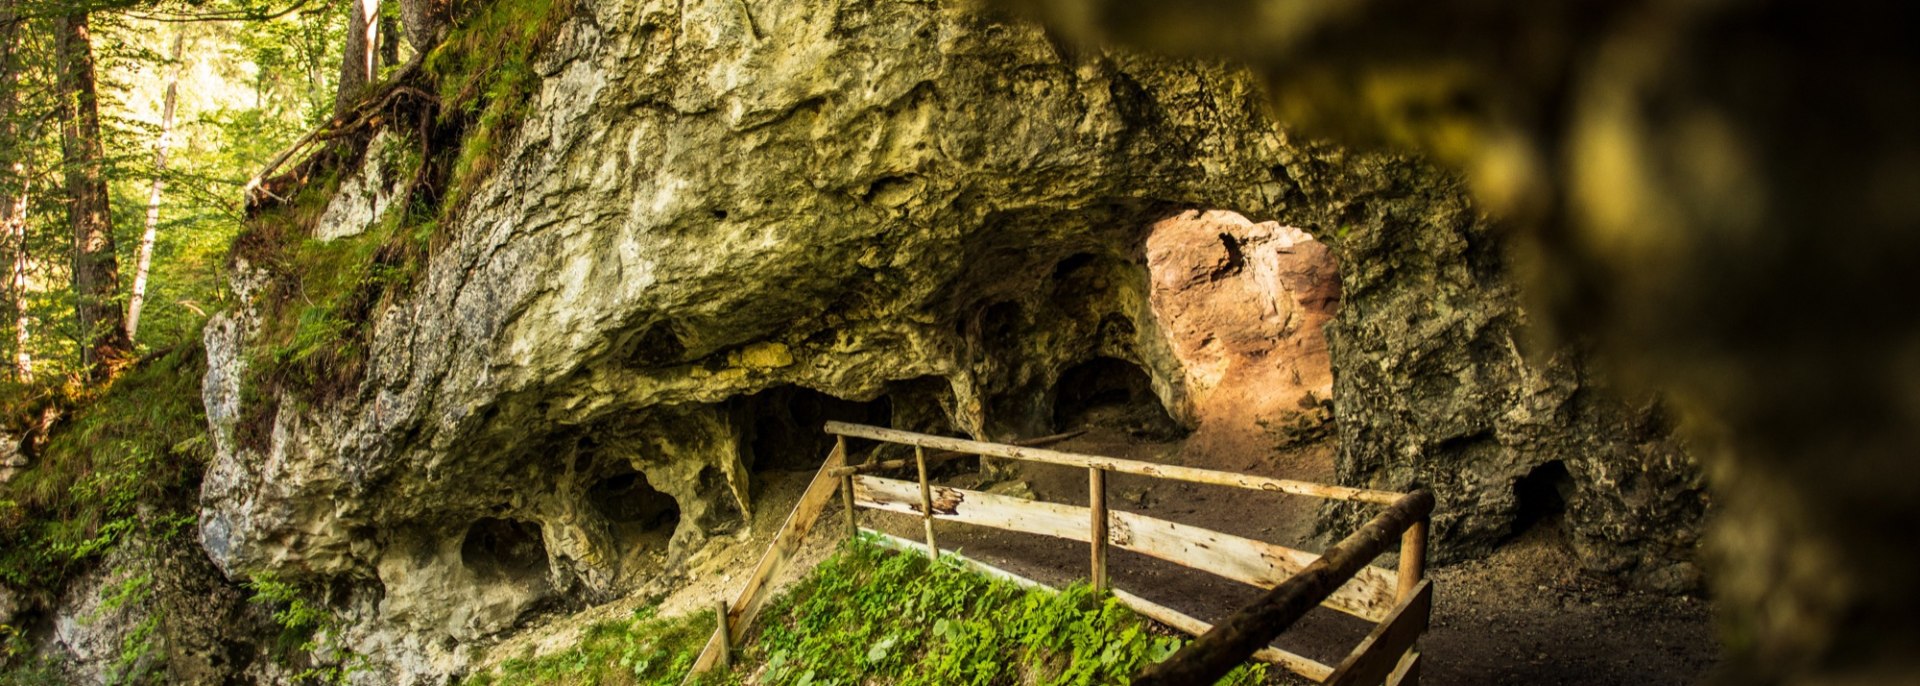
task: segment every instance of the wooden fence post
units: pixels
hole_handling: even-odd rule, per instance
[[[1107,587],[1107,570],[1108,518],[1105,471],[1098,467],[1089,467],[1089,507],[1091,514],[1091,534],[1090,539],[1091,561],[1091,584],[1095,592],[1105,591]]]
[[[717,666],[724,671],[731,668],[731,643],[730,636],[728,604],[725,599],[720,599],[716,603],[718,622],[716,629],[718,647]]]
[[[1400,551],[1396,600],[1404,600],[1415,591],[1424,576],[1425,560],[1428,528],[1430,517],[1421,517],[1409,526],[1402,535]]]
[[[915,445],[915,455],[918,472],[924,530],[930,559],[938,560],[939,552],[935,535],[931,491],[924,448]]]
[[[847,535],[849,539],[856,538],[858,534],[857,514],[852,486],[851,475],[842,475],[840,482],[841,498],[846,520]],[[836,445],[835,450],[844,456],[846,452],[846,438],[842,436],[836,436]]]

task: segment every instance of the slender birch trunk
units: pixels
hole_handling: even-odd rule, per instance
[[[146,294],[165,183],[165,174],[172,137],[185,36],[184,29],[179,29],[176,34],[171,50],[168,82],[164,92],[160,135],[154,150],[154,177],[152,181],[146,211],[145,226],[138,252],[135,275],[129,299],[127,318],[127,330],[129,341],[136,339]]]

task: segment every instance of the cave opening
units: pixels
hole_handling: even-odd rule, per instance
[[[654,488],[643,473],[630,467],[596,481],[587,491],[587,499],[592,509],[609,523],[616,538],[628,545],[664,547],[678,527],[681,511],[678,501],[670,495]]]
[[[1053,394],[1053,422],[1056,432],[1091,426],[1121,428],[1136,433],[1155,435],[1177,435],[1178,427],[1153,389],[1151,380],[1146,371],[1131,362],[1111,357],[1096,357],[1069,368],[1060,375]]]
[[[884,427],[891,427],[892,403],[886,395],[867,402],[847,400],[811,389],[794,386],[780,386],[748,397],[744,404],[750,420],[747,424],[749,435],[745,437],[743,463],[753,471],[806,471],[818,468],[834,445],[834,438],[822,429],[827,421],[838,421]]]
[[[1540,465],[1516,481],[1513,488],[1516,502],[1512,531],[1516,537],[1540,528],[1555,531],[1562,530],[1567,504],[1574,491],[1573,478],[1562,460],[1553,460]]]
[[[1256,222],[1229,210],[1194,210],[1182,211],[1153,222],[1145,239],[1151,303],[1157,326],[1176,360],[1197,429],[1211,444],[1247,450],[1245,461],[1270,459],[1264,453],[1273,449],[1309,455],[1300,463],[1332,466],[1334,427],[1334,371],[1326,328],[1336,319],[1342,300],[1338,261],[1331,248],[1303,230],[1273,221]]]
[[[503,581],[521,584],[530,583],[544,583],[548,569],[548,556],[540,527],[533,522],[495,518],[482,518],[469,526],[461,545],[461,558],[464,565],[478,577],[485,581]]]

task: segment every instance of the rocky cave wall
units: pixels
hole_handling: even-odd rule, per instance
[[[1433,487],[1441,496],[1437,551],[1454,558],[1484,550],[1512,532],[1516,484],[1543,465],[1559,462],[1570,476],[1567,523],[1587,564],[1662,585],[1684,587],[1699,499],[1691,467],[1648,405],[1616,401],[1569,352],[1524,354],[1524,321],[1488,226],[1450,177],[1406,156],[1356,153],[1290,136],[1264,113],[1259,86],[1244,72],[1222,64],[1068,48],[1036,27],[952,3],[626,2],[584,3],[536,65],[544,80],[520,136],[463,210],[410,297],[374,315],[365,378],[356,392],[324,408],[283,397],[264,449],[235,440],[250,392],[246,370],[259,268],[236,264],[237,308],[208,325],[205,397],[218,453],[202,488],[201,542],[230,576],[265,572],[327,586],[350,619],[349,644],[387,660],[365,679],[432,682],[463,668],[462,646],[499,635],[533,612],[577,606],[671,580],[673,564],[707,537],[732,531],[753,508],[755,469],[805,467],[805,457],[764,458],[752,446],[803,393],[826,394],[899,425],[1005,439],[1051,429],[1055,383],[1066,369],[1101,356],[1138,364],[1175,421],[1191,421],[1185,377],[1152,313],[1142,240],[1153,222],[1192,208],[1224,208],[1309,229],[1337,251],[1346,301],[1331,329],[1343,480],[1382,488]],[[332,216],[377,222],[379,212],[348,208]]]

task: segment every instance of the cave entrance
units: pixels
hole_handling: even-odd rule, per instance
[[[1053,422],[1056,432],[1091,426],[1125,429],[1129,432],[1159,436],[1177,435],[1179,429],[1152,388],[1152,381],[1144,369],[1130,362],[1110,357],[1098,357],[1071,367],[1060,375],[1053,394]]]
[[[547,583],[548,557],[539,525],[530,522],[484,517],[470,525],[464,537],[461,548],[461,558],[465,567],[484,582],[503,582],[526,585]]]
[[[1557,532],[1564,529],[1564,514],[1574,490],[1574,481],[1563,461],[1553,460],[1540,465],[1513,483],[1516,504],[1512,530],[1514,537],[1522,536],[1538,528]]]
[[[891,401],[885,395],[867,402],[845,400],[815,390],[794,386],[783,386],[767,390],[746,399],[745,408],[750,420],[748,424],[750,434],[745,437],[743,463],[752,471],[811,471],[819,467],[833,446],[834,438],[822,431],[826,421],[838,421],[884,427],[891,427]]]
[[[1152,223],[1145,242],[1150,283],[1149,300],[1174,357],[1179,361],[1198,431],[1209,436],[1207,444],[1247,451],[1248,458],[1275,448],[1321,451],[1326,465],[1331,465],[1333,371],[1325,327],[1334,317],[1342,300],[1337,261],[1329,247],[1300,229],[1273,222],[1254,222],[1241,215],[1225,210],[1188,210]]]
[[[665,548],[678,526],[681,516],[680,504],[671,496],[654,488],[644,474],[630,467],[625,467],[614,474],[601,479],[587,489],[587,499],[593,510],[608,522],[616,539],[626,548]]]

